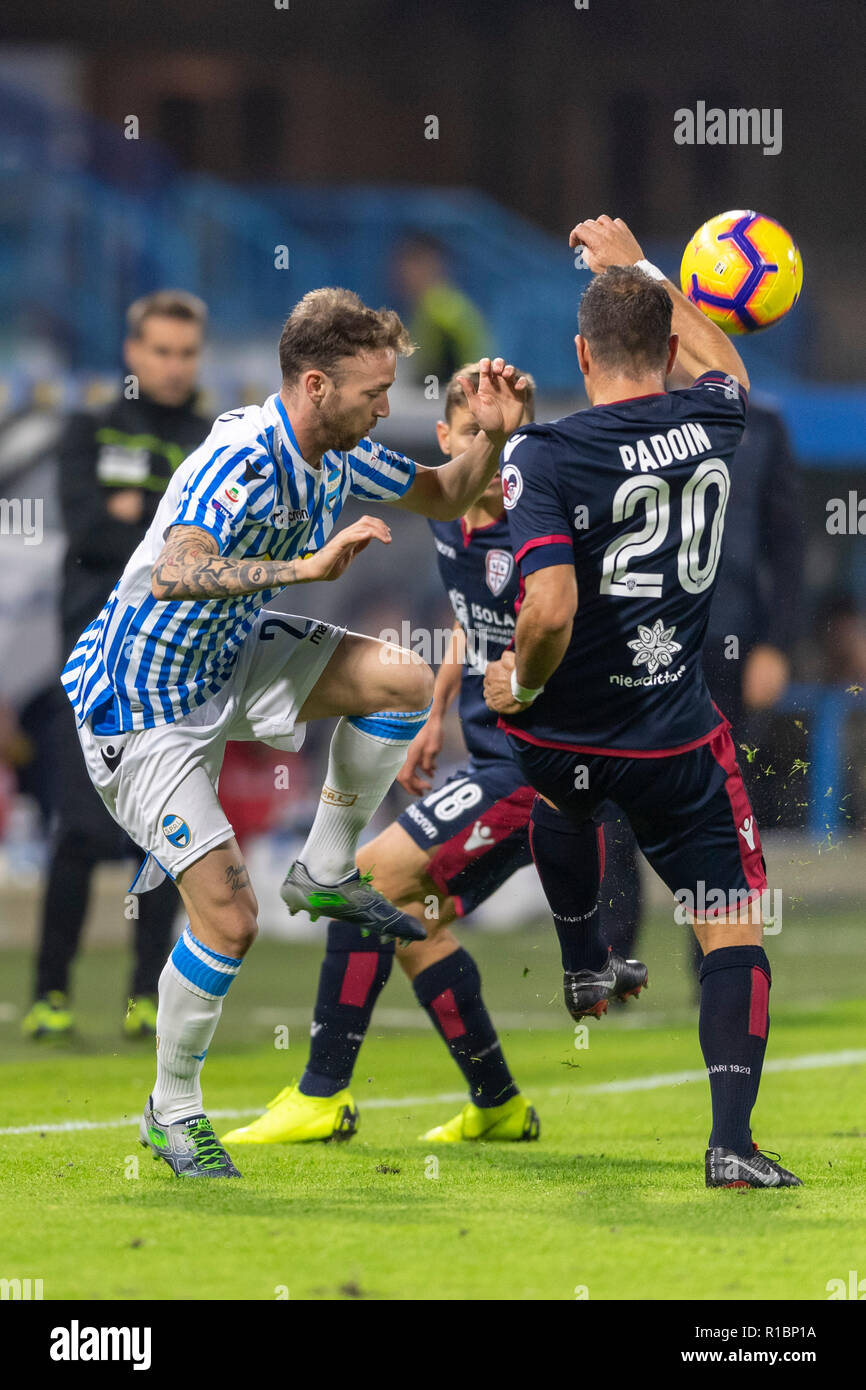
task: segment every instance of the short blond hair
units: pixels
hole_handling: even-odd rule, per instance
[[[127,308],[126,319],[128,337],[140,338],[144,324],[148,318],[156,316],[169,317],[198,324],[203,332],[207,324],[208,312],[205,302],[197,296],[184,290],[166,289],[151,293],[136,300]]]
[[[472,363],[459,368],[451,377],[446,387],[444,411],[446,423],[450,424],[455,410],[466,405],[466,396],[459,378],[464,377],[468,378],[473,387],[477,390],[480,378],[480,364]],[[536,384],[531,374],[517,370],[517,380],[522,375],[526,382],[524,398],[524,412],[529,422],[533,421]]]
[[[279,346],[279,358],[283,379],[287,383],[293,382],[302,371],[317,368],[333,376],[339,359],[367,351],[389,348],[406,357],[415,349],[405,325],[395,311],[384,307],[374,310],[365,305],[358,295],[346,289],[327,287],[308,292],[295,306],[284,325]]]

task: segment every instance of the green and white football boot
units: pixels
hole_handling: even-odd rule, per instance
[[[282,885],[280,893],[291,914],[301,911],[307,911],[314,922],[321,914],[339,920],[350,920],[360,927],[378,934],[384,940],[418,941],[426,939],[426,932],[414,918],[403,912],[371,886],[372,872],[361,874],[357,869],[334,885],[319,884],[298,859],[291,867]]]
[[[242,1177],[216,1136],[209,1119],[202,1113],[171,1123],[162,1123],[155,1118],[151,1096],[140,1122],[139,1136],[142,1146],[151,1150],[154,1159],[163,1159],[169,1166],[177,1178]]]

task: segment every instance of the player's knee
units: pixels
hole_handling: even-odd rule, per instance
[[[215,908],[215,922],[226,944],[226,953],[230,955],[241,956],[247,952],[256,938],[258,931],[258,903],[252,887],[247,883],[235,893],[227,902],[224,898]]]
[[[404,659],[398,663],[394,663],[388,671],[388,705],[393,708],[403,710],[424,710],[431,704],[433,694],[434,674],[429,665],[415,653],[407,650],[400,653]]]
[[[424,922],[428,935],[425,941],[411,943],[405,946],[397,945],[396,954],[402,968],[410,981],[430,966],[445,958],[459,948],[459,942],[447,927],[441,927],[437,924]]]
[[[225,954],[238,958],[246,955],[258,935],[257,904],[252,894],[252,907],[248,904],[239,904],[219,915],[218,928],[224,947]]]

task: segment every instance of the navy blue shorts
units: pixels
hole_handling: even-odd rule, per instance
[[[591,819],[610,818],[610,808],[601,806],[606,800],[615,803],[627,817],[646,859],[674,894],[690,893],[698,920],[711,920],[758,898],[766,887],[766,873],[759,833],[737,761],[727,722],[705,742],[685,752],[663,756],[623,757],[536,745],[509,733],[508,741],[528,783],[577,823]]]
[[[420,847],[433,851],[426,872],[443,896],[452,896],[458,916],[465,916],[492,894],[516,870],[532,862],[529,844],[529,821],[535,794],[514,762],[504,759],[481,764],[472,763],[448,779],[442,786],[411,805],[399,816],[398,823]]]

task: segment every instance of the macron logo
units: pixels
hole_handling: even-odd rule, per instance
[[[754,851],[755,847],[755,826],[753,817],[748,817],[739,829],[739,833],[743,836],[750,850]]]
[[[484,825],[479,819],[475,824],[470,834],[464,842],[464,851],[468,853],[486,846],[492,842],[493,838],[493,833],[489,826]]]
[[[72,1320],[70,1327],[55,1327],[51,1333],[50,1358],[56,1361],[131,1361],[135,1371],[151,1369],[151,1327],[104,1327],[80,1326],[78,1320]]]

